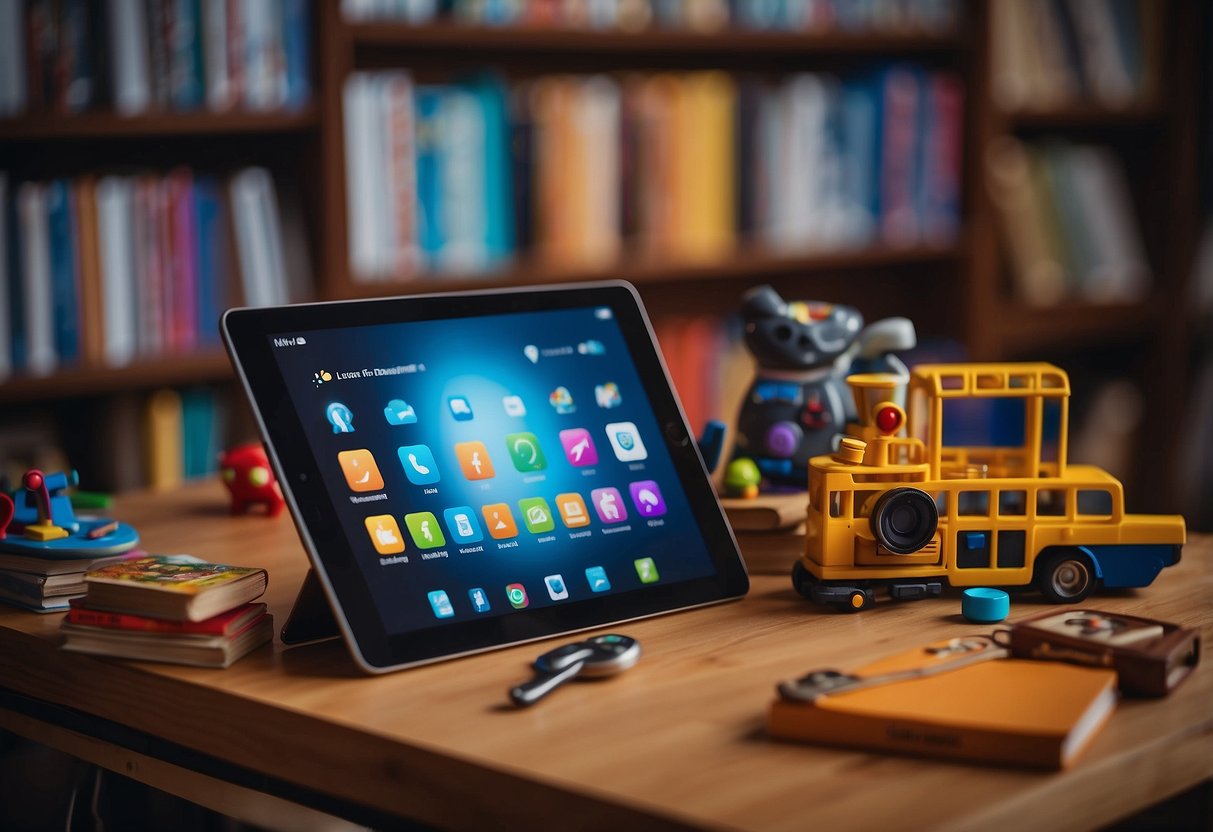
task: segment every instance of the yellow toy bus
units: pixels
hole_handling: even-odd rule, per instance
[[[906,409],[896,402],[905,394],[906,377],[887,373],[848,376],[860,421],[849,425],[837,451],[810,460],[805,548],[792,573],[797,592],[814,601],[856,611],[872,606],[878,588],[899,600],[940,594],[942,586],[1035,586],[1050,602],[1078,603],[1097,587],[1139,587],[1149,585],[1162,569],[1178,562],[1186,534],[1183,517],[1125,514],[1122,483],[1099,467],[1067,464],[1069,379],[1062,369],[1042,363],[924,365],[911,371]],[[1016,414],[1000,421],[1004,433],[998,445],[945,444],[945,423],[964,428],[975,418],[975,399],[1000,399],[983,407]]]

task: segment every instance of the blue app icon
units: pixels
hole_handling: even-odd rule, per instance
[[[465,544],[477,542],[484,538],[476,514],[471,507],[465,506],[447,508],[444,512],[444,519],[455,543]]]
[[[611,585],[603,567],[599,566],[594,566],[585,569],[585,575],[590,587],[593,592],[604,592],[611,589]]]
[[[332,402],[326,406],[325,414],[335,434],[344,433],[354,433],[352,412],[346,405],[340,402]]]
[[[473,588],[468,591],[469,598],[476,613],[482,613],[489,612],[491,607],[486,594],[483,588]]]
[[[439,482],[440,476],[434,457],[430,449],[424,444],[402,446],[398,448],[398,455],[403,468],[409,481],[416,485],[427,485]]]
[[[453,606],[447,593],[442,590],[436,590],[428,593],[428,598],[435,616],[439,619],[453,617],[454,613]]]
[[[385,418],[388,424],[396,426],[417,423],[417,417],[414,408],[403,400],[399,399],[390,400],[384,410]]]
[[[473,419],[473,412],[468,399],[464,396],[453,396],[448,398],[448,406],[455,421],[468,421]]]

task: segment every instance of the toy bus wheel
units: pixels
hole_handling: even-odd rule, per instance
[[[797,560],[792,569],[792,581],[793,587],[798,594],[807,599],[812,599],[811,580],[809,573],[800,560]]]
[[[1085,599],[1095,587],[1096,579],[1091,563],[1085,556],[1076,551],[1064,551],[1045,557],[1037,567],[1036,585],[1041,594],[1052,603],[1076,603]]]
[[[938,511],[934,501],[928,493],[916,488],[905,487],[893,489],[881,495],[874,507],[870,520],[871,529],[878,542],[887,550],[896,554],[912,554],[927,545],[934,537],[938,524]]]

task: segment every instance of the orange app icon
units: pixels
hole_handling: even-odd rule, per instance
[[[370,451],[365,449],[338,452],[338,459],[350,489],[356,492],[376,491],[384,488],[384,482],[375,460]]]
[[[518,536],[518,530],[508,504],[504,503],[484,505],[482,511],[485,522],[491,536],[496,539],[510,538]]]
[[[555,499],[564,525],[569,528],[576,528],[588,525],[590,521],[586,505],[580,494],[574,492],[558,494]]]
[[[405,545],[397,522],[393,516],[385,514],[365,518],[365,525],[375,549],[381,555],[399,554],[405,550]]]
[[[456,443],[455,451],[465,477],[469,480],[478,480],[491,478],[495,476],[495,472],[485,444],[479,441]]]

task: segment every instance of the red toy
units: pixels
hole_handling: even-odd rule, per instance
[[[265,451],[260,444],[249,444],[227,450],[221,454],[219,460],[221,477],[231,494],[231,514],[245,514],[251,506],[264,505],[269,516],[277,516],[284,507],[284,502],[273,474]]]

